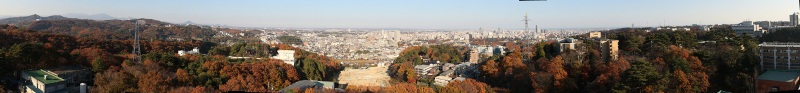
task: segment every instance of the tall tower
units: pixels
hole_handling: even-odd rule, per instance
[[[134,42],[132,54],[134,54],[133,62],[136,62],[141,63],[141,50],[139,42],[139,37],[138,33],[140,28],[140,25],[144,25],[146,22],[143,20],[137,20],[136,24],[136,28],[134,30]]]
[[[800,22],[798,18],[798,13],[796,12],[791,15],[790,16],[790,24],[791,26],[795,26],[799,25]]]
[[[528,19],[528,13],[526,12],[524,16],[524,19],[521,21],[524,21],[525,27],[525,32],[530,32],[529,29],[528,25],[529,27],[528,22],[530,19]]]

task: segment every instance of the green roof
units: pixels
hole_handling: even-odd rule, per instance
[[[767,80],[783,82],[793,82],[798,80],[796,80],[800,75],[800,70],[770,70],[765,72],[757,78],[760,80]]]
[[[45,84],[49,84],[56,83],[64,81],[65,80],[61,78],[56,75],[55,75],[51,73],[46,72],[48,71],[43,70],[39,69],[41,70],[31,70],[23,72],[30,76],[36,79]],[[44,75],[48,75],[46,79],[44,76]]]

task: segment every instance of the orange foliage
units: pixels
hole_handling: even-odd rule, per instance
[[[382,93],[434,93],[433,89],[426,87],[418,87],[414,84],[410,83],[400,83],[398,84],[397,84],[387,87],[380,91]]]
[[[472,79],[467,79],[463,81],[455,80],[454,81],[447,84],[444,88],[439,90],[439,93],[486,93],[493,92],[490,86],[482,82],[477,81]]]
[[[140,76],[138,83],[138,88],[140,92],[160,93],[165,92],[171,84],[172,78],[163,74],[166,74],[161,72],[162,71],[156,71],[152,70],[147,72],[148,73],[143,75],[145,76]]]
[[[196,87],[191,87],[188,86],[184,87],[180,87],[173,89],[166,93],[219,93],[219,91],[217,91],[212,88],[198,86]]]
[[[364,93],[368,92],[373,93],[380,92],[378,91],[382,89],[382,88],[378,86],[363,86],[353,85],[351,86],[347,86],[345,90],[346,92],[351,93]]]
[[[399,65],[391,65],[389,69],[391,70],[389,71],[396,71],[395,73],[391,73],[392,77],[402,80],[404,80],[407,82],[412,82],[412,83],[416,82],[416,71],[413,67],[413,63],[411,62],[405,62],[403,63],[399,63]]]
[[[222,69],[220,74],[224,76],[232,76],[226,84],[220,85],[220,90],[225,91],[233,91],[242,90],[252,92],[261,92],[274,91],[287,86],[294,82],[300,80],[298,74],[293,66],[286,64],[281,61],[277,60],[270,60],[266,62],[257,62],[249,63],[235,64],[230,66],[226,66]]]
[[[186,85],[193,85],[194,76],[190,75],[186,70],[182,69],[178,69],[175,73],[176,78],[178,82],[177,83],[177,84]]]
[[[692,92],[692,87],[691,82],[686,75],[682,70],[675,70],[673,74],[673,77],[676,79],[675,84],[673,89],[677,89],[676,92],[683,93],[688,93]]]

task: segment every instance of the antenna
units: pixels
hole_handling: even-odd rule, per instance
[[[143,20],[137,20],[136,24],[136,28],[134,30],[134,42],[132,54],[136,54],[134,56],[134,62],[136,62],[141,63],[141,49],[140,47],[138,31],[140,27],[138,26],[143,25],[147,23]]]

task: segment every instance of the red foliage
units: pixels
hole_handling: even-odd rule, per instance
[[[482,82],[477,81],[472,79],[467,79],[463,81],[456,80],[447,84],[444,88],[439,90],[439,93],[486,93],[493,92],[491,87],[488,85]]]
[[[270,60],[266,62],[259,62],[236,64],[232,65],[223,67],[221,74],[224,76],[231,76],[231,79],[228,80],[226,84],[220,85],[220,90],[225,91],[240,91],[240,90],[252,92],[262,92],[275,91],[279,89],[287,86],[294,82],[300,80],[298,74],[293,66],[286,64],[281,61],[277,60]]]

